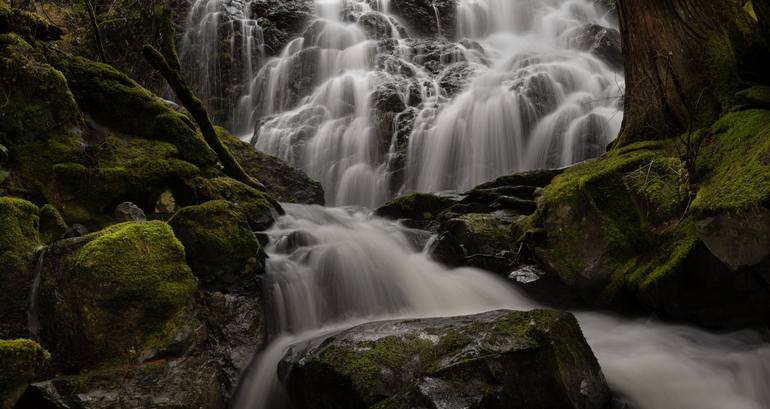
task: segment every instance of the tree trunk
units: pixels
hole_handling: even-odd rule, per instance
[[[752,0],[752,5],[759,23],[760,29],[766,42],[770,44],[770,0]]]
[[[749,15],[743,11],[740,0],[617,0],[625,58],[626,89],[624,122],[618,145],[626,145],[637,141],[663,139],[674,137],[692,128],[696,129],[713,123],[723,111],[731,105],[735,92],[741,88],[739,62],[747,47],[746,43],[753,30]]]

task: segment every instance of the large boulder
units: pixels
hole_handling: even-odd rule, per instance
[[[299,408],[323,407],[336,408],[488,407],[503,408],[604,408],[609,398],[609,391],[597,362],[585,340],[574,317],[568,313],[541,310],[529,312],[496,311],[468,317],[391,321],[366,324],[302,345],[292,347],[278,367],[290,396]]]
[[[190,310],[197,288],[197,281],[185,261],[185,251],[169,226],[159,221],[140,223],[122,223],[87,236],[57,242],[46,251],[42,268],[37,310],[41,329],[40,336],[43,343],[53,354],[55,366],[65,372],[80,370],[108,364],[133,363],[145,361],[175,348],[183,348],[195,332],[195,320],[190,317]]]
[[[35,379],[45,367],[50,359],[50,354],[34,341],[27,339],[16,339],[10,340],[0,339],[0,408],[11,408],[27,383]]]
[[[169,222],[175,233],[186,249],[186,260],[205,288],[224,290],[237,285],[255,286],[256,275],[260,272],[264,272],[264,254],[254,233],[250,227],[246,216],[239,206],[223,200],[215,200],[199,205],[186,207],[179,210]]]
[[[697,137],[706,138],[698,162],[696,195],[690,200],[683,178],[684,166],[678,157],[672,157],[675,141],[637,144],[614,150],[597,160],[574,166],[558,177],[545,190],[538,204],[538,210],[530,225],[534,232],[541,229],[541,234],[529,234],[528,245],[548,271],[576,290],[589,303],[647,309],[669,318],[689,320],[709,327],[730,328],[770,323],[770,282],[768,275],[770,264],[767,237],[770,230],[770,166],[766,158],[770,150],[770,110],[745,110],[728,114]]]

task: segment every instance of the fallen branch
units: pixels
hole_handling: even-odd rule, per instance
[[[97,49],[102,63],[108,63],[106,58],[98,26],[95,15],[94,9],[90,0],[84,0],[85,5],[87,10],[97,46]]]
[[[162,53],[147,43],[143,48],[143,55],[150,65],[162,75],[181,103],[193,117],[200,129],[205,141],[216,154],[223,167],[226,174],[234,179],[260,189],[265,189],[262,184],[247,174],[219,138],[203,104],[192,92],[186,83],[181,73],[181,66],[176,51],[173,26],[170,10],[166,8],[163,12],[161,27],[161,45]]]

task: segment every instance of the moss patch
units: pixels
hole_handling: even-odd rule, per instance
[[[50,354],[34,341],[27,339],[20,339],[6,340],[0,339],[0,404],[4,407],[11,407],[15,398],[17,398],[21,388],[34,379],[46,365],[50,359]]]
[[[235,284],[242,278],[253,282],[257,273],[262,267],[261,247],[250,228],[245,215],[238,205],[221,200],[207,202],[201,205],[186,207],[180,210],[169,222],[187,250],[187,261],[204,285],[220,288]]]

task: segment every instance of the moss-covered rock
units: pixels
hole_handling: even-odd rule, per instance
[[[529,241],[539,260],[565,283],[579,290],[586,300],[601,304],[626,304],[641,305],[671,318],[686,319],[710,326],[732,327],[770,321],[770,283],[763,274],[770,265],[766,237],[770,232],[770,160],[770,110],[740,110],[726,115],[709,129],[698,131],[704,142],[697,164],[697,193],[691,202],[684,183],[687,175],[674,147],[677,141],[648,142],[617,149],[596,160],[572,167],[546,187],[531,225],[545,229],[546,238]]]
[[[381,322],[361,325],[326,338],[312,341],[307,345],[293,347],[284,358],[279,368],[285,374],[289,393],[299,408],[322,407],[328,408],[411,407],[423,407],[441,407],[441,403],[452,402],[451,407],[599,408],[607,404],[609,392],[602,373],[573,316],[567,313],[540,310],[529,312],[500,311],[465,317]]]
[[[46,253],[39,296],[40,321],[42,325],[41,337],[44,344],[54,355],[56,365],[67,372],[111,363],[130,363],[141,359],[153,351],[161,350],[189,319],[187,314],[197,288],[197,282],[185,261],[185,250],[166,223],[156,222],[118,224],[88,236],[56,242]]]
[[[264,231],[273,224],[277,215],[283,211],[279,204],[270,196],[243,183],[228,177],[217,177],[208,179],[200,178],[195,181],[196,191],[199,199],[203,201],[216,200],[225,200],[237,205],[247,218],[252,230],[257,231]]]
[[[50,354],[34,341],[27,339],[18,339],[8,340],[0,339],[0,408],[11,408],[25,386],[37,376],[47,364],[50,358]]]
[[[169,222],[187,250],[187,262],[205,287],[217,289],[227,289],[233,287],[254,287],[256,276],[263,268],[264,256],[260,245],[250,227],[245,214],[238,205],[222,200],[215,200],[199,205],[186,207],[179,210]]]
[[[23,36],[30,41],[38,40],[43,41],[48,41],[60,39],[63,33],[61,29],[50,23],[39,15],[21,10],[16,8],[12,8],[5,2],[0,2],[0,34],[10,32],[14,32]]]
[[[375,211],[376,216],[397,220],[406,219],[420,221],[434,220],[440,214],[456,203],[453,199],[434,194],[422,193],[414,193],[397,198],[387,203]]]
[[[0,338],[14,338],[28,335],[27,324],[27,314],[28,298],[34,277],[34,269],[36,258],[36,252],[41,243],[38,232],[39,224],[38,208],[31,203],[21,199],[9,197],[0,197]]]
[[[40,208],[40,213],[39,217],[40,221],[40,241],[46,244],[50,244],[59,239],[63,238],[68,229],[68,226],[58,210],[54,206],[47,204]]]
[[[168,104],[111,66],[81,58],[59,53],[49,53],[48,58],[49,62],[63,73],[81,109],[92,117],[100,124],[122,133],[152,140],[163,141],[173,144],[177,148],[182,159],[199,166],[210,166],[216,162],[216,156],[206,143],[190,118],[176,111]]]

